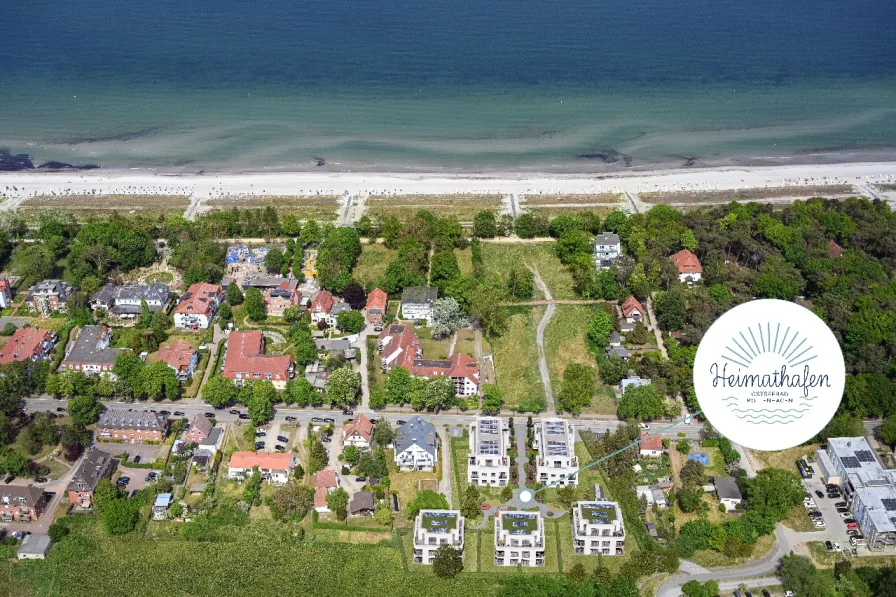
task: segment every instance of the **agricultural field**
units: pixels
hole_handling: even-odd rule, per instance
[[[537,325],[544,312],[544,307],[523,307],[512,309],[508,329],[500,336],[491,339],[498,386],[504,393],[505,407],[526,412],[541,412],[546,406],[544,390],[537,366],[538,354],[535,339]]]
[[[520,202],[522,208],[540,205],[547,205],[558,206],[562,205],[577,206],[599,204],[605,204],[612,207],[621,201],[621,195],[616,193],[596,193],[592,194],[530,194],[522,195]]]
[[[369,243],[362,243],[362,252],[353,270],[352,274],[354,278],[362,287],[367,288],[368,284],[375,284],[384,274],[390,262],[393,261],[397,254],[397,250],[389,249],[380,243],[371,244]]]
[[[545,329],[545,350],[554,396],[560,391],[562,379],[567,365],[575,363],[585,365],[593,369],[597,378],[598,374],[595,359],[588,351],[585,342],[585,335],[588,323],[597,309],[601,309],[601,305],[558,305],[553,316]],[[618,408],[612,387],[599,385],[590,405],[582,411],[606,414],[614,414]]]
[[[231,195],[218,198],[203,200],[201,205],[205,209],[211,209],[226,210],[235,208],[248,209],[259,209],[269,206],[275,207],[281,218],[287,215],[295,215],[303,219],[313,219],[325,221],[336,220],[343,198],[334,195]]]
[[[695,190],[644,192],[638,194],[641,201],[650,204],[664,203],[673,205],[682,204],[723,204],[733,201],[754,201],[766,199],[787,198],[799,197],[804,198],[819,196],[823,197],[846,196],[854,194],[852,185],[803,185],[798,186],[764,187],[755,188],[706,191]]]
[[[4,595],[63,595],[75,597],[98,595],[121,595],[126,578],[127,594],[156,597],[184,594],[185,586],[191,596],[242,597],[246,595],[283,595],[285,577],[293,594],[340,597],[345,594],[346,587],[358,585],[388,587],[390,595],[414,597],[425,594],[465,597],[492,594],[497,579],[464,573],[452,580],[440,580],[431,573],[409,574],[404,571],[401,554],[394,542],[357,545],[332,541],[301,542],[291,528],[262,521],[236,526],[221,527],[220,540],[212,543],[187,540],[174,533],[158,533],[159,539],[149,538],[140,533],[117,536],[107,536],[96,518],[65,519],[72,528],[72,534],[53,548],[48,560],[0,561],[0,592]],[[271,574],[271,562],[277,562],[277,574]],[[378,533],[385,540],[390,535]]]
[[[573,299],[577,298],[573,289],[573,283],[571,275],[568,270],[555,255],[554,250],[555,243],[495,243],[483,242],[482,247],[482,252],[486,276],[498,275],[501,279],[506,279],[508,272],[512,269],[528,265],[536,269],[549,289],[554,299]],[[536,287],[533,300],[543,299],[544,295]]]
[[[185,195],[156,195],[117,194],[101,195],[84,194],[86,195],[41,195],[27,199],[19,205],[18,210],[27,221],[35,220],[40,212],[47,209],[59,209],[74,216],[76,220],[83,222],[92,217],[105,217],[114,212],[131,216],[141,215],[153,218],[172,215],[182,215],[189,205],[189,197]]]
[[[484,210],[500,211],[505,197],[500,194],[445,194],[441,195],[413,194],[406,195],[370,195],[366,200],[367,213],[376,219],[380,220],[391,215],[404,219],[414,216],[421,209],[427,210],[439,217],[454,217],[463,222],[471,222],[478,212]]]

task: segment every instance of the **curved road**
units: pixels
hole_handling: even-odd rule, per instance
[[[538,270],[530,267],[534,275],[534,281],[537,287],[543,292],[547,305],[546,310],[542,318],[537,327],[536,340],[539,356],[539,370],[543,383],[547,404],[547,410],[555,410],[554,401],[548,367],[544,347],[544,336],[545,330],[556,309],[553,299],[549,289],[540,276]]]

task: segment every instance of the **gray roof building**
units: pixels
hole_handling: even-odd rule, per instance
[[[125,351],[121,349],[109,348],[112,334],[110,329],[104,326],[89,325],[84,327],[63,361],[63,365],[69,368],[78,368],[71,365],[83,364],[106,365],[111,368],[117,356]]]
[[[32,302],[33,298],[42,296],[47,297],[51,296],[56,298],[60,302],[66,302],[73,292],[77,289],[58,279],[47,279],[35,284],[30,288],[26,298],[26,302]]]
[[[224,429],[219,427],[215,427],[210,430],[206,438],[200,442],[200,447],[216,447],[220,439],[220,437],[223,433]]]
[[[169,289],[167,285],[159,283],[149,285],[106,285],[91,297],[91,305],[93,309],[105,309],[111,313],[118,315],[139,315],[141,311],[141,302],[145,301],[150,311],[154,313],[163,309],[167,305],[169,298]]]
[[[617,234],[613,233],[604,232],[596,235],[595,240],[595,244],[607,246],[608,245],[616,245],[620,244],[620,238]]]
[[[103,412],[100,417],[97,423],[97,428],[131,429],[138,430],[159,430],[164,434],[168,428],[168,420],[166,416],[148,411],[135,410],[111,409]]]
[[[52,546],[52,541],[48,535],[40,534],[32,534],[26,536],[18,550],[18,559],[44,559]]]
[[[368,512],[373,512],[375,506],[374,493],[363,491],[359,491],[352,496],[349,507],[350,514],[356,515]]]
[[[438,295],[438,291],[435,287],[415,286],[410,287],[406,287],[403,291],[401,299],[401,303],[420,304],[433,304],[437,299]]]
[[[716,476],[714,479],[714,484],[719,501],[726,499],[729,500],[742,500],[742,495],[738,486],[734,478],[729,476]]]
[[[280,276],[247,276],[242,283],[243,291],[250,287],[261,288],[270,288],[279,287],[283,282],[287,282],[290,290],[293,290],[298,287],[298,280],[293,278],[287,278]]]
[[[437,451],[437,436],[435,427],[420,417],[415,415],[403,425],[398,427],[394,441],[395,453],[399,454],[415,444],[423,449],[435,458]]]
[[[91,492],[95,490],[96,486],[101,479],[111,477],[115,467],[115,461],[111,455],[99,450],[93,450],[86,454],[75,472],[68,486],[66,491],[87,492]]]

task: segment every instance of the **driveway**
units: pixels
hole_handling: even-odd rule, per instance
[[[109,454],[118,455],[127,452],[131,461],[136,456],[140,456],[142,462],[148,463],[153,461],[157,458],[161,451],[167,449],[167,446],[140,444],[125,444],[113,443],[95,442],[95,448]]]
[[[146,476],[154,470],[155,472],[160,473],[161,471],[154,469],[132,468],[120,465],[117,469],[118,474],[113,476],[114,479],[120,476],[125,476],[129,477],[130,481],[124,489],[129,493],[134,490],[142,489],[151,483],[146,481]]]

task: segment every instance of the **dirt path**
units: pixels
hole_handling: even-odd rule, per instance
[[[547,362],[544,347],[544,336],[545,330],[556,309],[556,307],[549,289],[542,279],[537,269],[531,268],[533,272],[535,285],[541,290],[545,297],[547,307],[543,316],[537,327],[536,340],[539,356],[539,371],[542,378],[548,410],[555,410],[554,400]]]
[[[652,301],[653,294],[647,298],[646,305],[652,328],[656,339],[657,345],[660,350],[664,360],[668,360],[668,354],[660,332],[657,320],[653,310]]]
[[[502,306],[539,306],[562,305],[586,305],[593,304],[614,303],[617,301],[609,301],[601,299],[561,299],[557,300],[550,298],[549,299],[526,301],[502,303]],[[546,292],[544,292],[546,296],[550,295]]]
[[[457,341],[458,333],[457,331],[453,334],[452,339],[449,348],[448,354],[449,358],[453,356]]]

